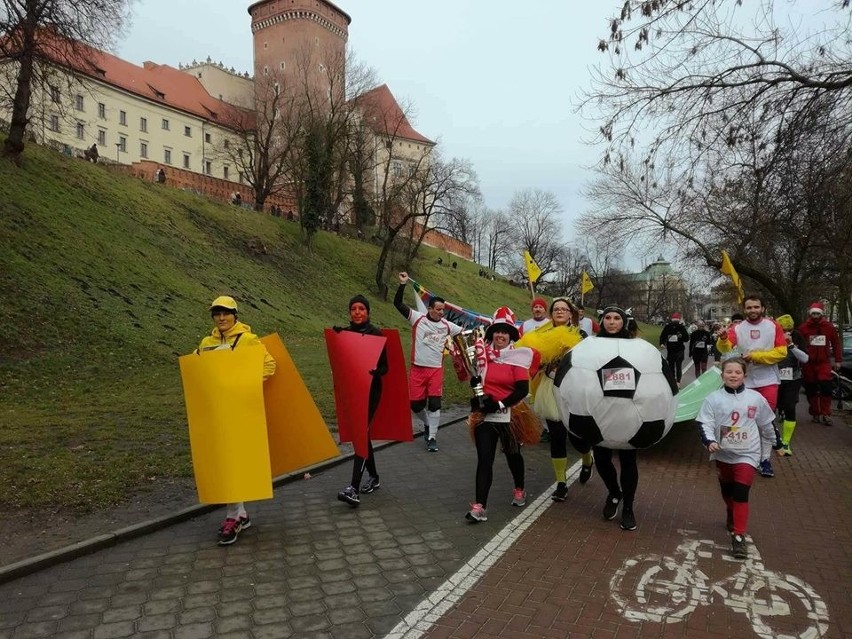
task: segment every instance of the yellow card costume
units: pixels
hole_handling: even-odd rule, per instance
[[[180,357],[180,365],[187,411],[193,466],[200,503],[232,503],[271,498],[273,477],[338,456],[339,452],[319,411],[283,343],[276,333],[258,340],[253,334],[233,349],[227,347]],[[275,373],[264,382],[264,367],[269,371],[270,360]]]
[[[272,476],[278,476],[338,456],[339,451],[320,413],[284,344],[276,333],[260,339],[277,363],[276,373],[264,383],[264,393]]]
[[[203,503],[229,503],[272,498],[272,480],[263,393],[263,372],[265,349],[259,345],[248,345],[241,348],[218,350],[184,356],[179,359],[184,391],[194,472],[199,501]]]

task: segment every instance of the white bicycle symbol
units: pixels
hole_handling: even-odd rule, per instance
[[[747,616],[756,634],[763,639],[815,639],[826,635],[829,619],[828,610],[823,600],[811,586],[799,578],[765,569],[761,556],[749,538],[749,558],[742,562],[729,556],[729,549],[710,540],[691,539],[685,536],[695,531],[680,530],[686,539],[678,546],[675,557],[652,554],[641,555],[626,560],[610,581],[611,596],[622,616],[631,621],[648,621],[660,623],[679,623],[700,605],[708,605],[719,599],[728,607]],[[735,562],[740,567],[734,574],[713,583],[698,567],[698,560],[714,558],[714,551],[720,551],[724,561]],[[783,620],[785,632],[774,630],[770,625],[773,619],[794,616],[795,620]],[[796,627],[795,634],[788,634],[791,627]],[[791,612],[791,605],[798,609]]]

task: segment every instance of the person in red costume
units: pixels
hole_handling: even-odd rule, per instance
[[[813,302],[808,309],[808,319],[797,328],[807,343],[808,362],[802,366],[803,384],[809,403],[809,409],[813,422],[831,425],[831,412],[832,370],[839,370],[842,359],[842,347],[840,338],[833,324],[824,317],[824,306],[819,302]],[[832,355],[834,362],[830,362]]]
[[[776,410],[780,380],[779,364],[787,355],[786,335],[780,325],[773,320],[765,317],[765,307],[760,297],[751,294],[743,301],[745,320],[728,328],[722,330],[717,341],[717,348],[723,355],[735,349],[749,365],[745,381],[745,386],[759,392],[767,401],[772,411]],[[774,472],[768,458],[760,462],[760,474],[764,477],[774,477]]]

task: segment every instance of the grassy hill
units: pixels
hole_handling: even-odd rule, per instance
[[[186,424],[177,357],[191,351],[211,328],[208,305],[219,294],[233,294],[241,303],[241,317],[258,335],[279,332],[327,421],[334,420],[331,380],[321,329],[348,321],[347,301],[355,292],[372,298],[372,318],[377,325],[408,329],[391,303],[376,301],[371,285],[378,249],[367,243],[320,232],[311,251],[304,249],[295,223],[217,203],[156,184],[144,182],[31,145],[22,170],[0,161],[0,316],[4,330],[0,352],[0,505],[7,509],[69,507],[85,512],[116,503],[155,481],[191,475]],[[478,277],[478,265],[460,261],[457,271],[435,263],[445,253],[425,248],[411,275],[433,291],[469,308],[489,313],[506,303],[525,315],[530,297],[524,290]],[[451,373],[446,376],[447,401],[465,401],[469,392]],[[266,247],[266,254],[249,248],[257,240]]]
[[[0,308],[4,330],[0,362],[0,504],[7,507],[69,505],[85,510],[111,504],[156,478],[190,475],[185,417],[177,357],[192,350],[211,327],[207,306],[217,294],[232,294],[241,302],[241,318],[259,334],[280,333],[326,419],[334,420],[331,380],[321,329],[348,321],[347,302],[354,293],[366,293],[373,301],[372,319],[379,325],[402,328],[407,325],[390,303],[377,301],[370,287],[378,250],[370,244],[323,233],[317,235],[312,252],[303,248],[296,223],[220,204],[177,190],[141,181],[31,146],[23,170],[0,162]],[[445,253],[426,249],[411,274],[432,290],[468,307],[489,312],[502,303],[525,311],[529,297],[523,290],[478,277],[478,266],[461,261],[457,271],[435,263]],[[448,377],[449,396],[461,402],[468,391]],[[249,249],[250,240],[260,240],[267,254]]]

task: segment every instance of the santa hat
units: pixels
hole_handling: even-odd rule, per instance
[[[671,316],[671,320],[674,321],[680,321],[682,318],[681,314],[677,312],[673,312]]]
[[[536,307],[534,306],[539,305],[546,309],[548,308],[548,306],[546,302],[543,298],[539,297],[537,297],[532,300],[531,304],[531,308]]]
[[[519,340],[519,332],[516,324],[514,312],[508,307],[503,306],[496,310],[492,318],[492,322],[487,328],[485,332],[485,337],[487,341],[491,341],[493,334],[497,328],[504,330],[509,333],[511,342]]]
[[[824,314],[824,305],[820,302],[816,301],[816,302],[811,303],[808,309],[808,313],[811,314],[815,313]]]

